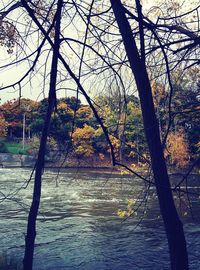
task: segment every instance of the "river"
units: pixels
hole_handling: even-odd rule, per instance
[[[60,171],[56,186],[57,171],[53,170],[44,171],[41,205],[37,223],[37,233],[34,262],[34,270],[55,270],[59,269],[80,270],[115,270],[144,269],[160,270],[169,269],[169,260],[165,235],[158,208],[154,186],[149,188],[138,179],[134,177],[114,174],[103,171],[69,170]],[[33,184],[31,179],[29,186],[24,188],[31,171],[27,169],[15,168],[0,168],[0,252],[20,260],[22,259],[24,250],[24,238],[26,230],[27,216],[30,204]],[[191,197],[192,217],[186,196],[182,196],[180,201],[177,194],[176,200],[183,221],[187,239],[190,263],[190,270],[200,270],[200,215],[199,197],[195,196]],[[135,212],[128,218],[118,217],[119,210],[124,211],[128,209],[128,201],[132,204],[131,208]],[[191,185],[188,190],[199,192],[199,179],[195,176],[191,176]],[[178,179],[180,176],[173,177]]]

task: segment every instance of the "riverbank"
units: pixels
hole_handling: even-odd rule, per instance
[[[65,156],[61,157],[57,157],[56,156],[52,157],[46,157],[45,166],[45,168],[61,168],[59,167],[68,168],[91,168],[112,169],[111,161],[106,159],[103,161],[96,158],[78,159],[74,157],[71,156],[66,158]],[[30,168],[34,167],[36,161],[36,157],[31,155],[16,154],[8,153],[0,153],[0,167],[4,168],[21,167],[21,168],[26,167],[30,167]]]
[[[0,166],[3,167],[33,167],[35,162],[35,158],[33,156],[20,154],[2,153],[0,153]]]
[[[132,174],[131,172],[119,166],[115,166],[113,167],[109,159],[102,160],[96,158],[78,159],[71,156],[69,157],[64,157],[56,159],[55,157],[51,158],[47,157],[45,164],[45,169],[50,169],[63,170],[67,169],[78,170],[86,170],[92,172],[93,170],[96,174],[98,172],[102,174],[108,174],[112,173],[116,174],[120,174],[124,176],[127,175],[127,176]],[[0,153],[0,168],[34,168],[36,161],[36,157],[29,155],[18,154],[4,153]],[[146,175],[148,168],[145,166],[139,166],[131,164],[125,164],[134,170],[133,171],[141,175]],[[179,169],[175,167],[168,168],[169,174],[176,175],[184,175],[189,171],[186,169]],[[200,174],[196,170],[191,174],[198,175]]]

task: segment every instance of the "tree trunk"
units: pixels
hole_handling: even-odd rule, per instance
[[[165,228],[168,241],[171,264],[171,270],[184,270],[188,269],[188,257],[185,238],[182,224],[178,216],[174,203],[165,161],[160,136],[159,131],[159,127],[155,112],[150,84],[144,60],[140,57],[130,25],[126,17],[123,7],[120,0],[110,0],[116,18],[126,51],[136,83],[139,94],[141,105],[144,125],[145,133],[150,153],[156,188],[161,212]]]
[[[25,251],[23,263],[23,270],[32,270],[34,250],[34,246],[36,234],[36,221],[39,207],[40,203],[41,193],[42,174],[44,169],[44,165],[46,145],[48,133],[49,125],[50,125],[51,115],[54,109],[56,102],[56,85],[57,71],[58,59],[60,43],[59,37],[60,33],[60,29],[61,13],[62,9],[63,1],[58,0],[56,16],[55,31],[53,55],[52,60],[50,81],[50,85],[48,103],[48,107],[47,111],[44,125],[41,138],[40,145],[35,171],[34,187],[33,196],[31,207],[29,213],[28,219],[27,232],[25,242]]]

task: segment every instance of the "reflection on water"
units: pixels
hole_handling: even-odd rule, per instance
[[[168,262],[167,245],[159,212],[154,187],[149,190],[147,201],[143,200],[145,187],[135,178],[100,173],[79,171],[77,174],[72,171],[64,171],[60,174],[57,188],[55,183],[56,175],[55,171],[47,171],[44,175],[43,182],[41,206],[37,224],[38,230],[36,241],[34,268],[36,270],[77,269],[82,270],[92,270],[151,269],[156,270],[169,269]],[[27,189],[20,188],[30,175],[30,171],[22,169],[0,169],[0,196],[1,200],[0,209],[0,250],[17,257],[22,258],[24,249],[24,237],[26,229],[26,223],[29,206],[31,202],[32,180]],[[185,198],[182,198],[182,211],[188,243],[192,270],[200,270],[200,233],[199,220],[193,220],[187,207]],[[118,209],[126,210],[128,199],[136,199],[135,212],[131,218],[124,220],[117,216]],[[192,198],[192,205],[194,216],[199,217],[199,202],[197,198]]]

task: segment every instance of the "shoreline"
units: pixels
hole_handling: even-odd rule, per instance
[[[87,170],[90,172],[88,173],[103,174],[115,174],[120,175],[123,177],[135,176],[134,175],[134,173],[128,173],[128,172],[124,174],[116,167],[106,167],[104,166],[100,167],[94,166],[96,167],[86,166],[67,166],[63,167],[59,166],[46,166],[45,165],[44,170],[58,170],[61,172],[69,170],[83,171]],[[1,166],[1,163],[0,165],[0,169],[17,169],[21,168],[22,169],[32,169],[35,167],[33,166],[27,166],[29,165],[23,166],[14,165],[10,166]],[[168,174],[170,176],[186,176],[184,175],[188,172],[178,171],[169,171]],[[144,176],[147,171],[145,170],[137,170],[137,169],[133,171],[143,176]],[[189,174],[191,176],[199,176],[199,174],[198,172],[194,172]]]
[[[50,169],[55,170],[84,170],[89,170],[97,172],[106,174],[113,173],[124,176],[128,176],[133,175],[133,173],[125,171],[125,169],[119,166],[113,166],[108,163],[99,162],[84,160],[78,160],[72,159],[67,162],[67,160],[64,164],[57,162],[52,161],[54,160],[47,160],[44,169],[46,170]],[[7,169],[16,168],[33,169],[35,165],[36,159],[34,156],[27,155],[23,155],[7,153],[0,153],[0,168],[9,168]],[[187,174],[188,170],[184,169],[168,168],[168,175],[183,175]],[[136,167],[133,171],[142,175],[145,175],[147,172],[147,168],[143,167]],[[199,173],[194,171],[189,175],[199,175]]]

